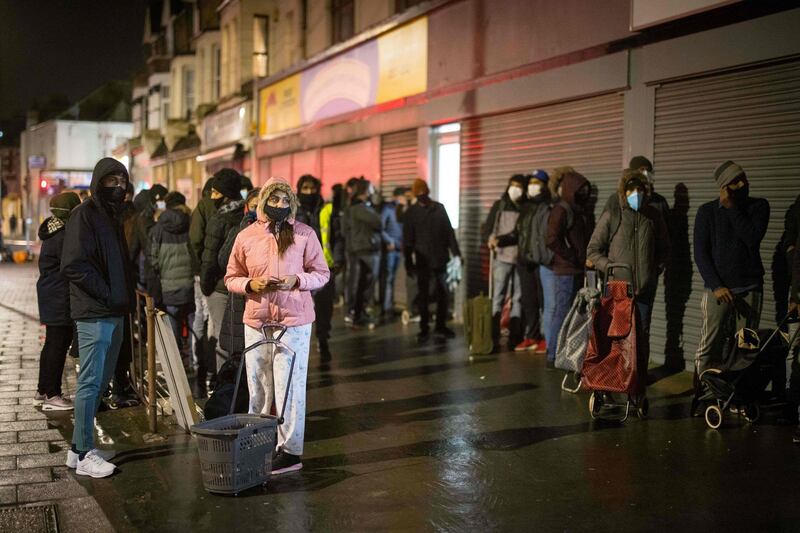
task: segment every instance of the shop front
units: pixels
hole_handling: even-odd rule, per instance
[[[203,133],[200,153],[196,158],[202,170],[202,181],[211,176],[220,169],[230,167],[247,176],[251,174],[250,161],[250,125],[252,113],[250,100],[209,115],[203,121],[202,129]]]

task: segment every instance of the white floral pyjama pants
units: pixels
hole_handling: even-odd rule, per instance
[[[278,438],[277,446],[287,453],[300,456],[303,452],[306,404],[306,385],[312,324],[289,328],[280,340],[297,353],[283,424],[278,426]],[[247,352],[245,359],[250,396],[249,413],[269,415],[274,395],[276,402],[276,412],[279,417],[282,411],[291,362],[291,353],[274,344],[265,344]],[[262,332],[245,324],[245,346],[249,346],[263,339]],[[268,329],[268,334],[277,335],[278,329]]]

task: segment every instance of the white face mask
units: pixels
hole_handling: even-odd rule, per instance
[[[508,190],[508,194],[512,201],[515,201],[521,198],[523,194],[523,191],[521,187],[515,186],[511,186]]]
[[[166,205],[165,201],[157,201],[156,204],[156,208],[159,210],[164,210],[166,209]]]
[[[528,187],[528,195],[530,198],[534,198],[540,195],[542,191],[542,187],[540,184],[534,183],[536,184],[529,184]]]

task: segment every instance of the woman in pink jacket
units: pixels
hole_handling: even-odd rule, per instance
[[[301,469],[304,438],[306,385],[311,329],[315,316],[311,291],[322,288],[328,281],[330,274],[320,242],[312,228],[294,220],[299,203],[289,184],[282,178],[269,178],[259,195],[256,222],[239,233],[233,247],[224,280],[228,291],[247,297],[243,319],[245,327],[245,345],[249,346],[262,339],[261,327],[267,323],[279,323],[288,328],[281,340],[296,352],[296,361],[285,413],[285,421],[278,429],[278,448],[272,464],[273,475]],[[246,366],[250,396],[249,413],[270,414],[273,393],[276,399],[276,412],[282,412],[291,359],[272,345],[264,345],[247,353]]]

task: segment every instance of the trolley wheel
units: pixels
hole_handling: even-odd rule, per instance
[[[751,423],[757,422],[760,417],[760,408],[758,403],[753,403],[748,405],[744,409],[744,416],[747,421]]]
[[[639,419],[643,419],[647,417],[649,412],[649,401],[646,397],[642,397],[637,404],[637,412]]]
[[[408,325],[410,322],[410,314],[408,310],[404,310],[401,315],[401,321],[403,325]]]
[[[722,426],[723,418],[723,413],[718,405],[709,405],[705,411],[705,420],[708,426],[713,429],[717,429]]]
[[[601,395],[595,391],[593,391],[590,396],[589,401],[589,408],[590,414],[593,419],[597,418],[603,405],[602,393]]]

